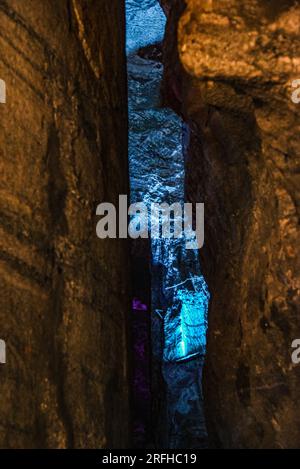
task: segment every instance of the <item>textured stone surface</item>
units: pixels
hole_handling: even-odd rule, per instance
[[[190,126],[190,137],[187,149],[186,172],[186,193],[189,200],[206,203],[206,243],[202,253],[204,273],[212,295],[209,319],[208,348],[205,376],[205,394],[208,424],[212,443],[224,447],[288,448],[300,446],[300,369],[291,363],[291,342],[300,335],[299,304],[299,259],[297,255],[299,211],[299,156],[300,150],[299,107],[291,102],[291,81],[300,77],[300,10],[294,1],[214,0],[163,0],[163,4],[169,17],[164,51],[165,71],[164,95],[167,103],[183,116]]]
[[[151,375],[152,427],[152,444],[157,448],[186,448],[203,447],[206,439],[200,378],[205,348],[205,338],[207,319],[208,292],[203,278],[199,273],[199,251],[186,249],[186,240],[182,237],[178,239],[151,239],[151,331],[152,353]],[[150,28],[153,4],[157,5],[160,12],[158,16],[163,34],[166,19],[156,1],[131,1],[127,2],[128,44],[134,44],[138,51],[128,55],[129,112],[129,150],[131,193],[131,201],[143,201],[149,206],[151,202],[184,203],[184,180],[183,129],[182,122],[174,112],[161,106],[160,90],[163,71],[161,60],[161,45],[152,42],[154,38]],[[142,389],[145,399],[148,394]],[[146,47],[138,48],[146,42]],[[144,398],[143,407],[147,405]]]
[[[100,1],[92,0],[9,0],[0,0],[0,77],[7,82],[7,103],[0,106],[0,139],[1,173],[0,205],[1,219],[1,291],[0,334],[7,344],[7,364],[0,366],[0,447],[119,447],[128,445],[127,384],[125,320],[129,306],[127,246],[125,241],[111,240],[101,241],[96,238],[95,207],[101,201],[116,202],[118,193],[128,193],[127,156],[127,132],[124,4],[118,0]]]

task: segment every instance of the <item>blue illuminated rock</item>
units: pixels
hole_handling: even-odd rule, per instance
[[[162,429],[166,424],[167,436],[157,435],[157,445],[166,445],[170,447],[188,447],[201,446],[205,433],[202,411],[202,402],[200,378],[205,347],[209,293],[201,273],[199,261],[199,251],[186,249],[186,241],[184,237],[177,239],[151,239],[152,261],[151,265],[152,277],[151,281],[152,293],[152,346],[154,375],[161,373],[165,386],[165,392],[161,387],[157,376],[153,376],[153,399],[162,402],[156,406],[168,409],[168,416],[154,416],[154,420],[159,421],[157,431],[163,433]],[[139,1],[127,0],[127,37],[129,104],[129,145],[131,202],[143,201],[149,206],[152,202],[171,203],[184,201],[184,158],[182,145],[183,137],[183,128],[181,120],[175,113],[161,105],[160,89],[163,72],[162,63],[158,60],[160,45],[156,42],[163,37],[166,19],[157,1]],[[147,45],[152,47],[140,49]]]

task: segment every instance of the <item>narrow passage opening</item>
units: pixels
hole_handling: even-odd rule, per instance
[[[185,237],[171,238],[150,238],[132,240],[133,278],[133,289],[131,327],[133,358],[132,388],[133,440],[135,447],[176,448],[200,448],[206,446],[206,432],[203,411],[201,380],[206,341],[207,315],[209,293],[200,269],[199,249],[187,249]],[[129,154],[131,203],[144,202],[150,211],[152,203],[184,204],[184,142],[188,133],[180,118],[172,111],[161,106],[160,89],[163,72],[163,40],[166,18],[157,0],[126,0],[127,32],[127,49],[129,116]]]

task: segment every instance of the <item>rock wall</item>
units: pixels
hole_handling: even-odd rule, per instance
[[[190,127],[190,137],[186,152],[186,196],[189,201],[206,203],[205,247],[202,251],[203,270],[212,295],[209,317],[208,347],[204,382],[207,420],[212,445],[228,448],[288,448],[300,446],[300,367],[291,363],[291,342],[300,336],[299,303],[299,259],[297,255],[299,212],[299,162],[300,144],[299,121],[300,107],[292,102],[292,81],[300,77],[300,9],[294,1],[218,0],[162,0],[162,5],[169,16],[164,49],[165,75],[163,94],[166,102],[182,115]]]
[[[105,201],[117,203],[118,194],[128,193],[127,155],[127,119],[124,5],[120,0],[99,1],[93,0],[0,0],[0,78],[6,81],[7,103],[0,105],[0,139],[1,173],[0,205],[1,219],[1,292],[0,335],[7,345],[7,363],[0,366],[0,447],[13,448],[74,448],[126,447],[128,443],[128,398],[126,352],[126,316],[129,309],[127,241],[97,239],[95,210],[98,203]]]

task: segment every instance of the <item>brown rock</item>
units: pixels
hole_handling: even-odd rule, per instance
[[[299,301],[299,257],[297,251],[299,232],[299,166],[300,143],[299,120],[300,106],[291,102],[292,81],[300,77],[300,7],[293,1],[220,0],[216,1],[188,0],[166,1],[169,6],[164,56],[165,66],[164,94],[166,102],[184,117],[190,128],[190,138],[187,150],[186,193],[189,201],[206,203],[206,243],[202,253],[204,272],[212,294],[209,318],[208,349],[205,377],[205,394],[208,422],[212,444],[228,448],[290,448],[300,446],[300,368],[291,363],[291,342],[300,336]]]
[[[128,431],[126,343],[126,317],[128,309],[128,263],[126,242],[115,240],[100,241],[96,236],[96,204],[105,201],[117,202],[117,195],[128,192],[127,161],[127,113],[124,44],[124,4],[118,0],[104,2],[81,0],[64,1],[58,0],[0,0],[0,78],[5,80],[7,88],[7,104],[0,104],[0,135],[1,175],[0,203],[1,221],[1,293],[0,334],[7,344],[7,363],[0,366],[0,446],[10,448],[120,447],[128,445]]]

